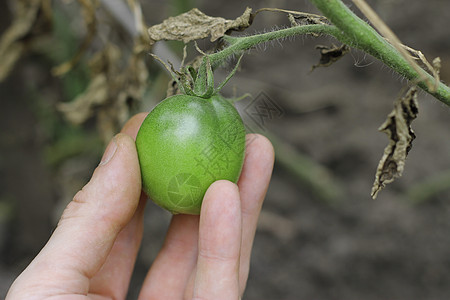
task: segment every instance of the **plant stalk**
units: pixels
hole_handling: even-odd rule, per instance
[[[275,40],[297,35],[314,33],[315,34],[325,34],[335,36],[339,36],[339,31],[335,26],[322,24],[316,24],[312,25],[297,26],[264,33],[247,36],[236,37],[228,36],[224,36],[223,38],[229,45],[229,46],[220,51],[213,54],[209,55],[212,67],[215,67],[225,61],[229,57],[233,55],[237,55],[259,44]]]
[[[341,0],[310,0],[324,15],[327,18],[339,29],[341,38],[334,36],[341,41],[349,45],[354,48],[358,48],[380,60],[388,66],[417,85],[424,90],[445,104],[450,106],[450,88],[441,82],[435,91],[426,83],[436,81],[430,74],[422,70],[422,74],[419,75],[416,71],[403,57],[397,50],[380,35],[367,23],[354,14]]]
[[[224,49],[215,53],[208,55],[212,67],[214,68],[226,61],[228,57],[235,55],[240,55],[242,52],[250,49],[257,45],[274,40],[302,34],[324,34],[332,36],[341,42],[348,45],[353,48],[359,49],[373,56],[378,59],[398,73],[408,79],[433,96],[450,107],[450,88],[441,82],[439,82],[437,89],[433,90],[427,82],[433,82],[435,79],[428,73],[423,70],[420,76],[415,69],[406,61],[400,53],[368,24],[358,17],[339,0],[311,0],[325,16],[330,20],[333,25],[323,24],[319,24],[296,26],[265,33],[239,37],[225,36],[222,38],[229,44]],[[203,65],[199,68],[205,68],[207,60],[203,60]]]

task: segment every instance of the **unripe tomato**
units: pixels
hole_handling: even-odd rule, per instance
[[[136,144],[141,170],[144,191],[157,204],[175,214],[179,213],[188,214],[199,214],[204,194],[210,185],[217,180],[225,179],[237,183],[243,164],[245,144],[245,130],[242,120],[233,105],[217,94],[209,98],[203,98],[195,96],[177,95],[169,97],[156,106],[148,115],[141,126],[136,139]]]

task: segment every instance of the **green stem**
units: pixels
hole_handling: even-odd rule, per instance
[[[320,24],[297,26],[255,35],[238,37],[224,36],[224,40],[229,44],[226,48],[209,56],[211,66],[214,68],[224,62],[228,57],[241,54],[242,52],[262,43],[274,40],[302,34],[324,34],[332,36],[341,42],[370,54],[406,78],[413,82],[417,82],[418,86],[445,104],[450,106],[450,88],[444,84],[440,82],[437,89],[434,91],[430,88],[426,81],[433,82],[436,80],[424,70],[421,77],[407,61],[403,58],[401,54],[369,25],[358,17],[339,0],[311,0],[334,25]],[[205,59],[200,69],[206,67]],[[419,82],[418,78],[426,78]]]
[[[326,34],[334,36],[339,36],[339,30],[334,26],[322,24],[297,26],[278,30],[260,34],[256,34],[251,36],[236,37],[226,36],[223,37],[226,42],[230,44],[229,46],[222,50],[213,54],[209,55],[212,67],[215,67],[225,61],[229,57],[233,55],[239,54],[243,51],[247,50],[259,44],[278,39],[282,39],[288,37],[298,35],[311,33],[318,34]]]
[[[368,24],[355,15],[341,0],[310,0],[339,30],[340,37],[336,36],[340,41],[368,53],[377,58],[397,72],[408,79],[414,82],[418,82],[418,86],[438,99],[450,107],[450,88],[443,83],[439,82],[438,88],[434,91],[428,86],[427,81],[434,82],[435,80],[431,75],[424,71],[420,76],[414,69],[402,56],[398,51],[381,36]],[[418,81],[421,76],[424,80]]]
[[[311,33],[318,34],[326,34],[334,36],[339,36],[339,30],[334,26],[323,24],[318,24],[314,25],[297,26],[260,34],[257,34],[250,36],[237,37],[227,36],[222,37],[229,45],[219,52],[208,55],[210,65],[213,69],[215,68],[227,60],[230,56],[242,54],[243,51],[248,50],[255,46],[272,40],[281,39],[292,36]],[[204,85],[206,81],[207,59],[204,57],[201,64],[198,69],[198,76],[196,81],[199,86]]]

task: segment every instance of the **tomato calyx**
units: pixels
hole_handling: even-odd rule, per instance
[[[181,66],[179,71],[175,70],[171,63],[167,64],[154,54],[150,54],[156,59],[164,65],[171,75],[173,79],[177,84],[184,95],[194,96],[206,99],[210,99],[212,96],[217,95],[226,84],[233,76],[236,72],[242,58],[243,54],[239,57],[234,68],[220,84],[216,88],[214,84],[214,79],[212,66],[208,55],[204,54],[203,58],[198,70],[191,66]],[[234,99],[230,99],[230,102],[236,102],[248,96],[248,93],[243,96]]]

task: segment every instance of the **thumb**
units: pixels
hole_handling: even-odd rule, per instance
[[[131,219],[137,207],[141,191],[141,182],[139,165],[134,140],[126,134],[117,134],[108,146],[99,165],[95,171],[89,183],[80,191],[75,196],[64,212],[52,238],[50,246],[57,245],[60,252],[66,251],[77,254],[84,266],[82,271],[88,276],[93,275],[103,263],[112,246],[115,239],[120,231]]]
[[[134,142],[132,138],[125,134],[117,134],[108,146],[100,164],[96,169],[89,183],[78,192],[65,210],[51,238],[41,252],[19,278],[24,277],[29,279],[23,281],[29,284],[33,281],[42,280],[43,285],[53,285],[60,293],[62,288],[66,293],[87,293],[89,288],[89,279],[101,268],[107,257],[119,232],[131,219],[137,207],[141,191],[141,182],[139,165]]]

